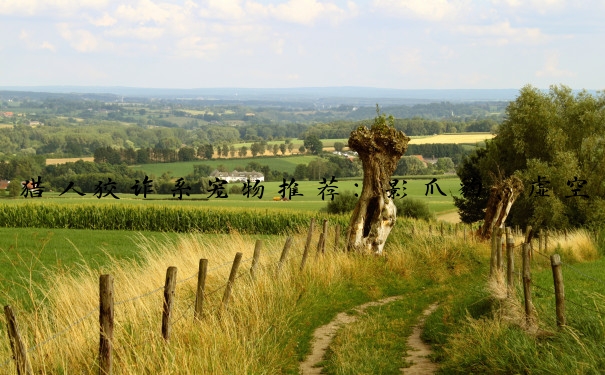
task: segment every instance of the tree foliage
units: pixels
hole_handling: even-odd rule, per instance
[[[562,228],[569,226],[596,225],[601,223],[605,217],[605,185],[602,177],[605,173],[605,97],[603,93],[592,95],[584,90],[575,95],[569,87],[553,85],[547,93],[530,86],[522,88],[518,97],[506,109],[506,120],[500,125],[496,138],[488,143],[484,152],[467,159],[458,172],[462,180],[465,203],[457,202],[462,214],[470,220],[477,217],[479,206],[471,202],[477,181],[472,175],[478,176],[484,190],[489,189],[496,179],[515,175],[523,181],[525,191],[516,201],[509,216],[509,223],[524,226]]]

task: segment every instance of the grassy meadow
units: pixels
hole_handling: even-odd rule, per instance
[[[113,205],[152,206],[157,207],[214,209],[227,208],[237,209],[245,206],[249,210],[263,214],[268,214],[275,211],[300,212],[316,212],[325,208],[332,196],[325,194],[322,198],[320,189],[323,185],[318,181],[305,181],[297,181],[299,195],[292,196],[290,201],[274,201],[273,198],[281,196],[280,192],[283,181],[263,182],[264,190],[262,200],[252,196],[248,197],[238,193],[227,193],[228,198],[217,198],[209,194],[193,193],[188,197],[184,195],[182,201],[169,195],[150,194],[144,199],[141,194],[138,198],[133,194],[115,194],[121,199],[117,200],[109,196],[98,199],[91,194],[81,197],[74,193],[70,193],[59,197],[57,193],[44,193],[42,198],[26,198],[20,197],[13,199],[7,198],[0,201],[6,206],[15,205],[49,203],[71,205]],[[437,214],[454,210],[452,195],[459,195],[460,181],[458,177],[453,175],[396,177],[400,180],[395,187],[400,189],[396,193],[407,196],[400,196],[395,199],[418,199],[427,203],[431,211]],[[361,193],[362,181],[346,179],[334,183],[336,193],[348,190],[358,194]],[[447,196],[442,196],[433,183],[433,194],[427,193],[427,185],[433,177],[437,178],[436,183]],[[7,226],[0,219],[0,226]],[[288,198],[290,190],[286,190],[285,193]],[[227,191],[233,184],[226,185]],[[402,179],[408,182],[403,186]],[[243,187],[242,183],[235,184]],[[404,192],[401,187],[407,188]]]
[[[446,224],[443,238],[434,230],[430,235],[427,223],[410,219],[399,219],[386,245],[384,258],[333,251],[344,246],[343,236],[336,246],[333,220],[329,228],[326,254],[315,254],[320,229],[317,225],[312,237],[311,255],[301,273],[300,262],[307,234],[305,226],[289,231],[294,243],[283,268],[276,267],[286,235],[243,234],[235,230],[227,234],[105,231],[62,229],[2,229],[2,303],[13,305],[36,374],[97,373],[98,333],[98,274],[110,273],[115,278],[115,310],[114,369],[119,373],[190,374],[274,373],[297,374],[299,362],[309,353],[313,329],[330,322],[336,314],[363,303],[401,294],[405,298],[367,311],[337,333],[322,364],[324,374],[399,373],[399,369],[411,365],[403,359],[407,348],[404,342],[423,309],[437,301],[440,307],[427,321],[424,338],[434,346],[441,373],[599,373],[605,370],[602,320],[598,315],[605,307],[600,280],[605,265],[591,236],[583,232],[550,236],[548,253],[562,253],[567,297],[584,307],[568,306],[568,327],[559,331],[555,328],[549,264],[536,253],[532,269],[534,282],[544,288],[533,291],[539,330],[528,330],[523,322],[520,289],[512,300],[505,300],[489,280],[489,246]],[[170,340],[165,343],[160,334],[163,283],[167,266],[178,267],[176,299]],[[198,259],[210,259],[202,322],[192,319]],[[235,252],[244,254],[228,308],[219,307],[224,287]],[[8,340],[0,340],[0,372],[14,372]],[[249,278],[252,250],[257,239],[264,240],[256,279]],[[7,337],[4,325],[0,325],[0,337]],[[571,275],[570,266],[582,273]]]
[[[401,327],[408,330],[431,295],[438,299],[453,292],[454,284],[450,285],[447,280],[460,280],[477,268],[477,260],[483,256],[482,245],[463,241],[461,234],[447,238],[428,237],[422,223],[403,219],[387,245],[388,258],[360,256],[333,251],[334,242],[329,240],[326,254],[318,256],[313,252],[301,273],[300,262],[306,236],[305,229],[293,234],[293,247],[282,270],[276,268],[285,236],[265,237],[256,279],[247,276],[256,237],[233,233],[228,238],[191,233],[160,239],[137,235],[137,260],[115,259],[96,263],[93,255],[71,272],[62,272],[60,268],[48,267],[43,279],[54,281],[36,289],[45,291],[30,307],[9,296],[7,300],[15,309],[27,348],[39,344],[28,353],[36,373],[95,373],[98,348],[98,274],[111,273],[114,277],[116,307],[115,314],[114,367],[118,373],[145,373],[164,374],[187,373],[298,373],[298,363],[307,354],[313,329],[329,322],[337,312],[345,311],[361,303],[398,294],[424,295],[406,302],[407,309],[399,318]],[[167,266],[178,266],[176,301],[170,340],[165,343],[160,334],[159,323],[161,314],[163,282]],[[209,258],[209,271],[206,283],[207,298],[201,323],[192,319],[197,265],[200,258]],[[236,251],[245,253],[228,309],[220,309],[220,300],[231,261]],[[385,346],[381,351],[394,356],[388,366],[406,366],[398,350],[379,336],[369,335],[369,345]],[[8,340],[0,340],[0,362],[10,358]],[[385,368],[384,358],[376,358],[364,368]],[[10,360],[1,371],[15,371]],[[0,337],[6,337],[5,326],[0,326]],[[319,232],[317,228],[311,242],[317,243]],[[327,238],[334,239],[333,226]],[[396,305],[390,308],[392,315],[398,310]]]

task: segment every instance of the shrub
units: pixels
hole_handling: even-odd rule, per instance
[[[419,200],[413,199],[396,199],[394,201],[397,208],[397,217],[407,217],[426,220],[429,221],[434,218],[434,214],[430,212],[429,207],[427,203]]]
[[[229,193],[232,194],[242,194],[243,190],[243,183],[234,183],[229,189]]]
[[[353,211],[358,199],[352,191],[346,190],[335,196],[333,200],[328,201],[327,208],[328,213],[336,214],[347,213]]]

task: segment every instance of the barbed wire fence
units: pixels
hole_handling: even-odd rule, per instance
[[[50,343],[55,341],[69,332],[92,316],[99,313],[99,308],[95,308],[69,323],[62,329],[56,332],[49,337],[25,350],[25,356],[39,350]],[[153,295],[166,288],[165,284],[139,295],[127,298],[113,303],[113,307],[132,303]],[[194,308],[195,295],[190,295],[186,300],[186,307],[181,312],[177,318],[171,320],[171,324],[175,324],[191,314]],[[264,253],[264,258],[268,258],[264,268],[275,262],[275,256],[281,252],[278,250],[269,250]],[[231,281],[227,281],[214,288],[213,290],[204,293],[204,299],[214,295],[228,286]],[[206,272],[215,271],[234,264],[234,261],[227,261],[208,269]],[[176,281],[174,285],[183,284],[199,276],[199,271],[183,279]],[[8,367],[10,363],[17,360],[14,355],[0,363],[0,369]],[[241,278],[247,275],[250,276],[250,270],[242,270],[236,274],[235,279]],[[294,255],[301,255],[295,251],[287,261],[291,263],[295,259]],[[254,260],[254,256],[241,261],[240,265]],[[220,308],[220,306],[215,306],[209,313],[216,313]],[[135,348],[145,344],[146,342],[142,342],[131,347]],[[281,251],[283,259],[285,250]],[[95,332],[90,335],[94,336]]]
[[[605,280],[597,276],[589,274],[567,261],[560,259],[560,255],[557,254],[557,259],[560,265],[565,272],[565,280],[563,304],[563,310],[565,314],[570,311],[569,307],[572,307],[575,312],[582,311],[600,319],[605,318],[605,306],[599,305],[593,296],[593,305],[588,304],[581,302],[587,298],[590,299],[583,290],[577,290],[583,287],[578,283],[581,281],[590,285],[589,291],[596,289],[605,291]],[[555,281],[554,261],[551,256],[534,247],[532,242],[530,242],[530,252],[544,259],[553,270],[553,274],[549,287],[540,284],[539,278],[544,280],[544,275],[537,279],[529,274],[528,283],[537,290],[539,290],[541,295],[536,295],[537,299],[545,297],[556,301],[558,297],[555,289],[556,279]],[[535,322],[545,328],[566,325],[561,323],[558,313],[555,315],[555,310],[545,309],[543,304],[542,304],[540,317],[536,317]],[[514,245],[511,249],[514,253],[514,259],[522,258],[517,250],[524,247],[525,242]],[[516,283],[508,288],[513,287],[516,291],[515,296],[519,294],[523,295],[522,283]],[[524,278],[524,274],[514,269],[512,273],[520,279]],[[536,313],[536,307],[530,299],[531,309]],[[547,326],[544,326],[541,318],[545,318]],[[543,246],[546,248],[546,241]],[[528,263],[532,264],[533,260]],[[513,263],[513,270],[515,266]]]

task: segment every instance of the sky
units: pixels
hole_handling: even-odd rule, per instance
[[[517,89],[529,84],[541,88],[562,83],[574,89],[605,90],[605,0],[527,0],[146,0],[125,1],[103,0],[0,0],[0,86],[115,86],[157,88],[214,88],[218,87],[267,88],[355,86],[402,89]]]

